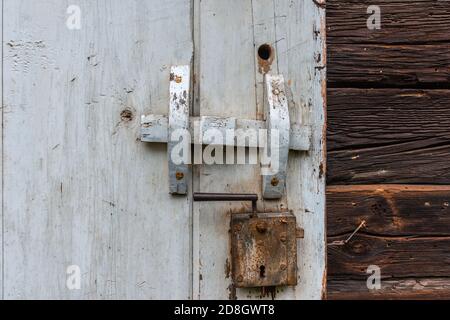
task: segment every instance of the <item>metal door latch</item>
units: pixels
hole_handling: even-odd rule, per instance
[[[281,199],[285,191],[287,166],[289,150],[309,151],[311,143],[311,130],[309,126],[302,125],[290,119],[286,94],[284,79],[281,75],[265,75],[266,105],[266,121],[244,119],[212,117],[210,116],[190,117],[190,83],[191,79],[189,66],[175,66],[171,68],[170,81],[170,92],[169,115],[153,115],[143,116],[141,122],[141,141],[145,142],[162,143],[168,143],[170,194],[187,195],[188,191],[188,174],[190,169],[188,165],[176,163],[171,156],[173,150],[180,141],[171,139],[174,133],[179,129],[187,131],[190,142],[197,145],[208,144],[208,139],[203,136],[210,128],[219,131],[225,138],[228,130],[255,130],[266,129],[268,133],[266,141],[270,141],[270,132],[275,129],[279,132],[279,142],[277,148],[279,163],[277,172],[263,176],[263,198],[268,199]],[[249,143],[246,139],[241,140],[235,136],[232,145],[236,147],[248,147]],[[272,154],[271,143],[267,143],[267,149],[266,154]]]
[[[297,228],[296,217],[290,212],[266,213],[258,213],[256,204],[258,199],[257,194],[214,194],[194,193],[193,197],[194,201],[252,201],[252,212],[246,213],[232,214],[230,227],[231,239],[231,253],[232,277],[234,285],[238,288],[272,287],[281,286],[297,286],[297,239],[303,237],[303,230]]]

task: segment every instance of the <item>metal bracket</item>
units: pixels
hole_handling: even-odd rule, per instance
[[[170,77],[170,102],[167,137],[168,141],[169,182],[170,194],[186,195],[188,190],[186,179],[188,172],[188,166],[186,162],[176,162],[172,155],[174,150],[180,139],[186,140],[185,132],[189,129],[189,113],[190,71],[188,66],[178,66],[176,67],[172,67]]]
[[[278,154],[277,165],[273,163],[264,163],[262,168],[263,172],[263,198],[268,199],[280,199],[285,191],[287,166],[289,150],[309,151],[311,143],[311,128],[290,120],[284,80],[283,76],[265,75],[265,82],[267,102],[266,113],[266,121],[246,119],[238,119],[231,117],[215,117],[209,116],[189,117],[190,93],[190,66],[175,66],[171,68],[170,81],[170,93],[169,116],[161,115],[154,115],[142,116],[141,123],[141,142],[168,143],[170,194],[186,195],[188,190],[186,179],[189,172],[188,164],[174,160],[171,154],[178,154],[177,145],[181,144],[201,144],[206,143],[203,134],[213,128],[226,136],[227,130],[231,130],[266,129],[268,133],[267,137],[265,154],[269,157],[274,154]],[[240,139],[236,135],[231,145],[237,147],[246,147],[253,146],[248,139]],[[230,145],[230,141],[226,141],[223,145]],[[199,125],[198,132],[193,129]],[[277,143],[273,143],[273,139],[278,139]],[[278,134],[272,135],[272,131]],[[185,134],[181,134],[184,130]]]
[[[267,117],[268,137],[266,154],[269,153],[273,161],[273,154],[278,154],[277,164],[275,167],[271,162],[266,169],[270,173],[263,176],[263,197],[266,199],[279,199],[283,196],[285,188],[288,159],[289,155],[290,135],[290,120],[287,99],[285,93],[284,79],[282,75],[275,76],[267,75],[265,77],[268,104],[267,109]],[[278,139],[274,144],[272,139]]]

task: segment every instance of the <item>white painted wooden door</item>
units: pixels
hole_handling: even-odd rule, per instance
[[[296,216],[299,226],[305,229],[305,238],[299,241],[298,251],[299,285],[294,288],[280,288],[277,299],[319,299],[323,297],[325,280],[325,227],[324,188],[325,154],[324,135],[325,113],[325,13],[321,1],[303,0],[76,0],[1,0],[3,25],[2,142],[1,292],[4,299],[199,299],[258,298],[261,292],[254,290],[234,290],[229,275],[229,213],[242,210],[241,205],[212,203],[204,204],[192,203],[192,191],[261,193],[260,166],[193,166],[190,195],[186,197],[169,196],[166,146],[140,143],[140,114],[167,114],[169,101],[168,80],[171,65],[190,65],[194,75],[192,116],[226,116],[262,120],[264,112],[263,78],[258,60],[258,47],[266,43],[272,46],[275,54],[270,73],[284,75],[287,82],[290,114],[295,121],[312,127],[312,146],[310,152],[290,152],[286,196],[280,201],[260,201],[260,210],[290,208]]]

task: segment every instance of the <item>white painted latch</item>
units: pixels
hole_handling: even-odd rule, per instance
[[[186,195],[188,191],[187,181],[189,170],[188,163],[173,159],[173,153],[178,154],[180,143],[194,144],[198,145],[208,144],[207,131],[213,129],[216,133],[221,132],[223,137],[229,136],[229,132],[244,132],[251,130],[266,132],[264,145],[268,163],[262,162],[263,186],[263,198],[268,199],[280,199],[285,192],[287,167],[289,150],[309,151],[311,143],[311,130],[309,126],[301,125],[290,120],[284,80],[282,75],[265,75],[266,101],[266,121],[248,119],[224,118],[208,116],[190,117],[190,66],[175,66],[171,69],[170,80],[170,93],[169,116],[155,115],[142,116],[141,125],[141,142],[168,143],[170,193],[176,195]],[[224,139],[222,145],[241,147],[255,146],[253,139],[241,139],[237,133],[232,140]],[[261,148],[261,140],[255,144]]]

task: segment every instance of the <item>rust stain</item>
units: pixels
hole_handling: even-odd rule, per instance
[[[279,180],[277,177],[274,177],[271,182],[271,185],[275,187],[278,186],[280,181]]]
[[[326,8],[326,0],[312,0],[314,4],[318,7],[323,9]]]
[[[319,167],[319,178],[322,179],[325,173],[325,167],[323,162],[322,162]]]
[[[237,300],[236,287],[232,284],[228,287],[229,293],[229,300],[233,300],[231,301]]]
[[[121,119],[125,122],[129,122],[133,121],[134,117],[133,111],[131,109],[127,108],[128,109],[123,110],[120,115]]]
[[[326,266],[322,277],[322,294],[321,299],[323,300],[327,300],[327,268]]]
[[[177,172],[176,175],[176,179],[179,181],[184,179],[184,174],[181,172]]]
[[[257,288],[279,286],[295,286],[297,283],[297,247],[296,228],[297,226],[295,216],[289,213],[285,214],[281,213],[259,213],[257,217],[254,217],[250,214],[233,214],[231,222],[231,230],[236,230],[231,234],[232,272],[232,277],[235,286],[239,288]],[[235,226],[239,226],[238,230]]]
[[[177,75],[173,74],[175,73],[170,73],[170,81],[174,81],[179,84],[180,83],[181,83],[183,79],[182,78],[181,76]]]
[[[270,286],[272,287],[262,287],[261,290],[261,298],[263,298],[271,296],[271,299],[274,300],[275,300],[277,291],[276,287]]]
[[[257,57],[258,59],[259,73],[264,74],[268,73],[270,71],[275,57],[274,50],[272,46],[268,44],[264,44],[259,48]]]
[[[231,265],[229,259],[226,259],[225,270],[225,275],[226,279],[229,279],[231,274]]]

